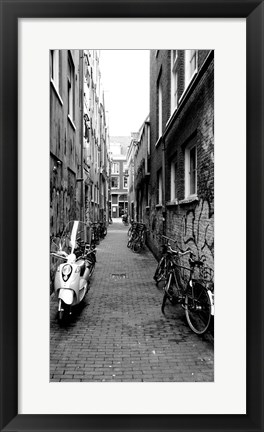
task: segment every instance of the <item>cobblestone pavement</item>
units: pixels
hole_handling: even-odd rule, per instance
[[[185,320],[184,310],[179,306],[166,306],[166,317],[161,312],[162,290],[155,285],[153,277],[156,266],[156,261],[148,250],[140,254],[134,254],[127,246],[127,228],[119,222],[114,222],[109,228],[107,237],[97,246],[97,264],[91,283],[91,288],[82,304],[76,307],[69,321],[62,326],[58,324],[55,298],[51,296],[50,322],[50,381],[129,381],[175,382],[214,381],[214,361],[213,338],[210,333],[199,337],[190,330]],[[125,274],[126,278],[116,278],[118,274]]]

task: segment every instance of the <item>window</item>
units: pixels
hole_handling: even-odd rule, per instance
[[[59,91],[59,50],[51,50],[51,78],[55,87],[56,87],[57,91]]]
[[[158,138],[162,136],[162,89],[160,80],[159,78],[158,85]]]
[[[185,53],[185,88],[187,87],[193,76],[197,71],[198,61],[198,50],[186,50]]]
[[[191,143],[193,144],[188,145],[185,151],[185,196],[186,198],[197,194],[197,149],[196,144]]]
[[[177,65],[177,60],[178,56],[177,54],[177,50],[172,50],[171,53],[171,113],[177,107],[178,101],[178,74],[176,69]]]
[[[147,128],[147,154],[150,155],[150,127],[148,123]]]
[[[123,177],[123,188],[127,188],[128,186],[128,181],[127,177]]]
[[[70,117],[73,122],[74,120],[74,102],[75,104],[74,97],[74,65],[70,53],[68,56],[68,75],[67,79],[68,83],[68,114]]]
[[[113,162],[112,165],[112,173],[115,174],[119,174],[119,162]]]
[[[149,206],[150,204],[150,189],[148,184],[146,184],[146,206]]]
[[[115,188],[118,189],[119,187],[119,177],[112,177],[111,180],[111,188]]]
[[[123,163],[123,173],[128,173],[128,164],[127,163]]]
[[[118,202],[118,195],[112,195],[112,204],[117,204]]]
[[[178,163],[177,160],[171,163],[171,197],[171,201],[175,201],[177,198],[177,183],[176,179],[178,167]]]
[[[127,195],[125,194],[121,195],[119,197],[119,202],[123,202],[127,201]]]
[[[158,184],[157,191],[157,204],[160,205],[162,204],[162,171],[161,169],[158,173],[157,180]]]

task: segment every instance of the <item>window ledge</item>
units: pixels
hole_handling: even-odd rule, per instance
[[[68,115],[68,119],[71,125],[76,132],[76,127],[74,123],[74,122],[69,114]]]
[[[156,207],[158,209],[162,208],[162,204],[157,204]]]
[[[176,198],[174,201],[170,201],[166,203],[166,206],[175,206],[179,205],[179,202]]]
[[[176,106],[172,108],[170,117],[169,118],[167,122],[166,123],[166,127],[167,127],[171,120],[178,108],[178,102]]]
[[[194,196],[190,196],[184,199],[179,201],[179,203],[178,201],[179,205],[184,204],[188,204],[194,202],[199,201],[199,199],[197,195],[192,195]]]
[[[150,208],[150,206],[146,206],[146,210],[149,210]]]
[[[155,145],[155,147],[158,147],[162,141],[162,134],[158,139]]]
[[[178,101],[178,105],[184,97],[185,93],[187,93],[188,88],[189,88],[195,79],[198,73],[198,68],[196,68],[193,73],[188,82],[184,84],[184,88],[183,92]]]
[[[54,90],[61,105],[62,107],[63,105],[63,101],[59,93],[58,89],[55,84],[54,80],[51,77],[50,81],[52,86]]]

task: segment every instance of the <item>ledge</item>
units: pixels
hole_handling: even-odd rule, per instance
[[[162,208],[162,204],[158,204],[155,206],[157,209],[161,209]]]
[[[209,52],[207,56],[199,70],[195,73],[194,74],[188,84],[178,101],[178,103],[177,107],[170,116],[166,124],[165,130],[163,132],[163,136],[165,140],[165,138],[169,132],[171,127],[175,120],[179,115],[179,113],[183,108],[188,100],[188,98],[189,94],[193,92],[194,88],[198,85],[198,83],[203,76],[206,71],[208,66],[212,60],[214,56],[214,50],[209,50]]]
[[[74,122],[69,114],[68,115],[68,119],[71,125],[76,132],[76,127],[74,123]]]
[[[170,201],[166,203],[166,207],[171,207],[181,205],[189,204],[193,202],[198,202],[199,200],[198,196],[196,195],[180,200]]]
[[[178,203],[179,205],[188,204],[190,203],[199,201],[199,199],[197,195],[194,195],[179,201]]]
[[[55,84],[53,79],[51,77],[50,81],[53,88],[61,105],[62,107],[63,105],[63,101]]]
[[[155,145],[156,148],[159,146],[162,141],[162,134],[158,139]]]
[[[170,201],[166,203],[166,206],[170,207],[171,206],[175,206],[179,205],[179,201],[177,200],[173,200],[175,201]]]

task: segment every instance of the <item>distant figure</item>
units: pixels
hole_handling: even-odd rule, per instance
[[[128,216],[127,212],[125,212],[122,217],[122,220],[125,226],[126,225],[128,224]]]

